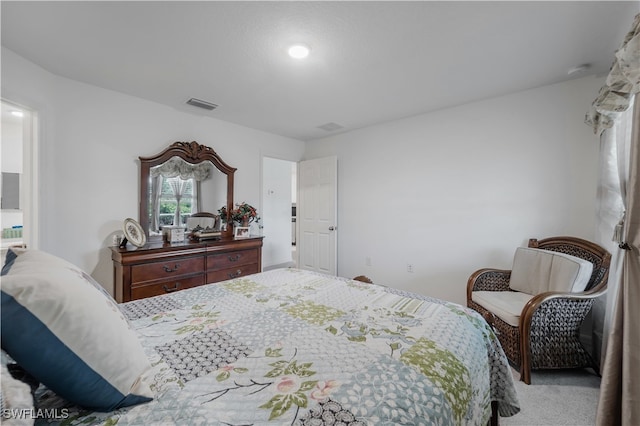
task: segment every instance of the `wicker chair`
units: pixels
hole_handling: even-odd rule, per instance
[[[597,366],[579,340],[579,329],[581,324],[593,305],[595,299],[606,292],[610,258],[610,253],[598,245],[578,238],[562,236],[539,240],[529,239],[529,247],[569,254],[590,261],[593,265],[593,271],[584,291],[577,293],[546,292],[535,296],[525,304],[519,318],[519,326],[514,327],[472,300],[472,292],[477,291],[512,291],[509,286],[511,270],[483,269],[474,272],[469,278],[467,288],[467,306],[480,313],[494,329],[509,361],[515,366],[520,366],[520,379],[527,384],[531,384],[531,369],[580,368],[591,367],[598,372]]]

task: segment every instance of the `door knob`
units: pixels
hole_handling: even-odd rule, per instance
[[[337,227],[331,226],[327,229],[329,229],[329,231],[333,231],[337,229]]]

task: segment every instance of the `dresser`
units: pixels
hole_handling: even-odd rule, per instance
[[[117,302],[125,302],[164,294],[261,272],[261,261],[263,237],[250,237],[241,239],[226,238],[199,242],[169,243],[149,243],[141,248],[129,247],[125,248],[111,247],[114,268],[115,298]]]

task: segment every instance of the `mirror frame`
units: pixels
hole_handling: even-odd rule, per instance
[[[163,163],[171,158],[176,156],[192,164],[197,164],[207,161],[211,161],[218,170],[227,176],[227,200],[226,207],[228,215],[233,208],[234,174],[237,169],[226,164],[214,150],[208,146],[202,145],[194,141],[188,142],[182,142],[178,141],[173,143],[163,151],[156,155],[148,157],[139,157],[140,163],[140,177],[139,222],[149,239],[149,219],[147,214],[149,206],[149,183],[150,169]],[[232,226],[228,226],[229,222],[227,216],[227,229],[221,233],[223,238],[228,238],[232,236]],[[159,235],[158,239],[163,239]],[[218,212],[210,212],[215,214]]]

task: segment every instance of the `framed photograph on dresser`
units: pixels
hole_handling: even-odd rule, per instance
[[[234,230],[234,236],[236,239],[241,238],[248,238],[249,236],[249,232],[250,228],[248,227],[235,227]]]

